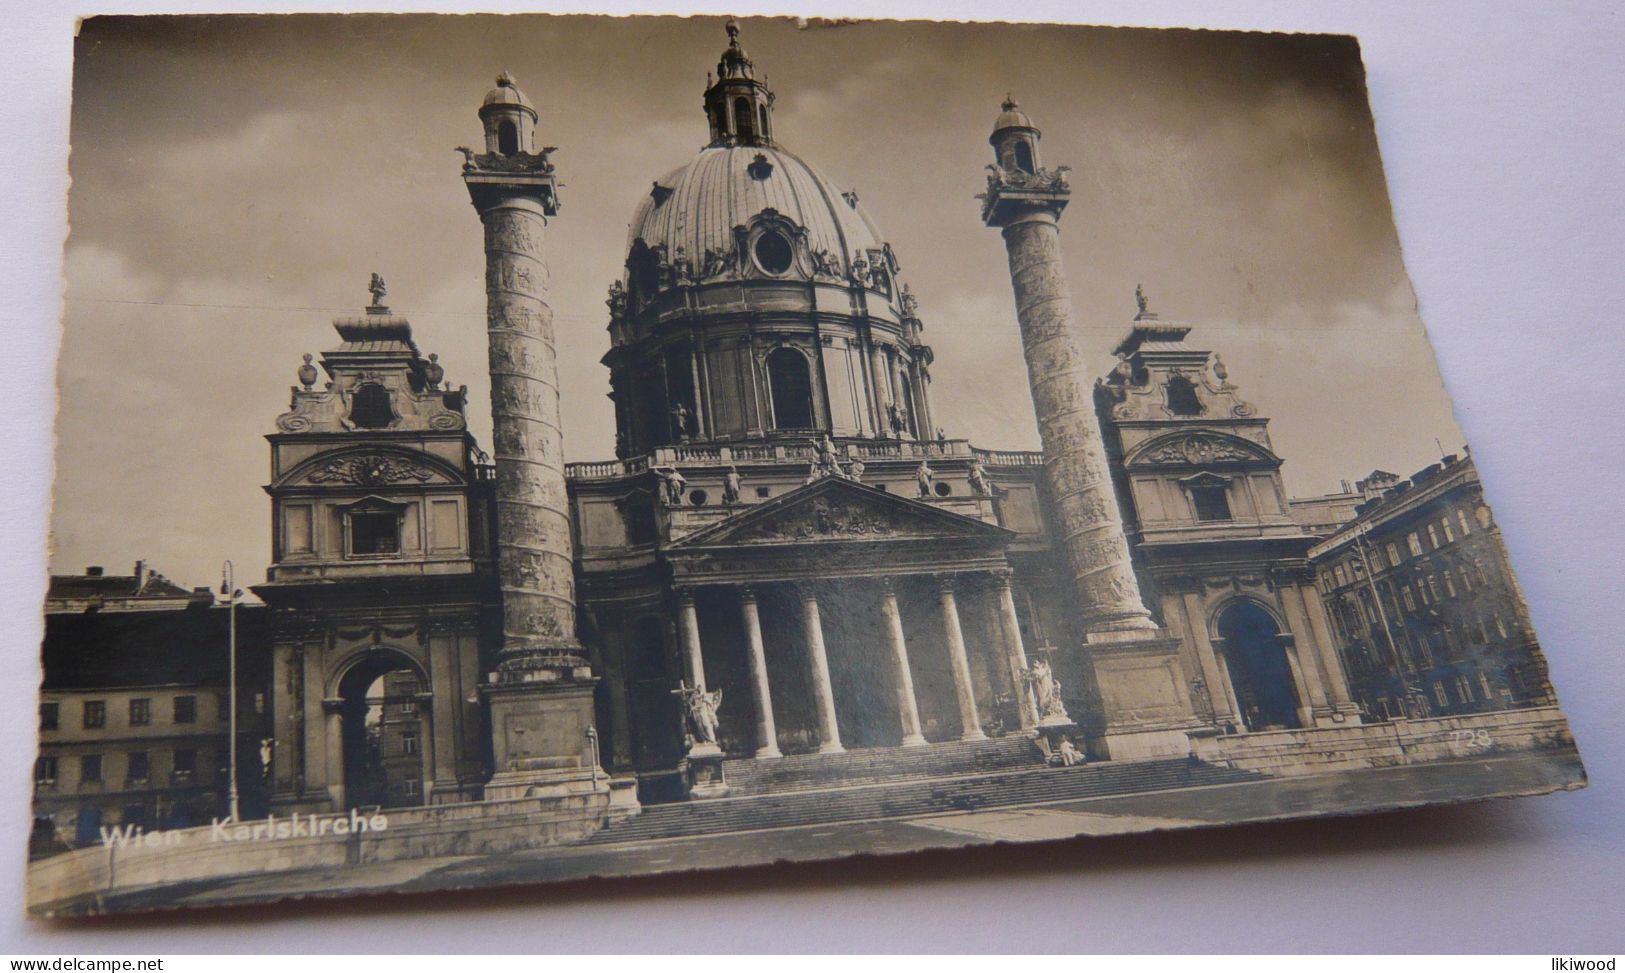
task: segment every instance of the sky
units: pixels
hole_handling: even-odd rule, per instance
[[[451,383],[469,385],[471,428],[489,448],[481,227],[461,183],[459,146],[479,143],[478,105],[499,71],[510,71],[541,113],[537,140],[556,147],[563,207],[548,229],[568,460],[607,459],[613,451],[604,293],[623,267],[627,221],[654,179],[692,158],[708,137],[700,95],[726,41],[720,18],[346,16],[96,18],[82,24],[76,54],[51,570],[128,572],[138,558],[184,585],[213,584],[226,557],[246,582],[262,578],[270,550],[267,434],[287,405],[300,355],[337,346],[330,319],[364,306],[371,272],[387,278],[389,305],[412,320],[418,347],[438,353]],[[1403,270],[1355,41],[1341,37],[1138,29],[743,19],[740,40],[776,94],[776,137],[859,197],[895,250],[934,347],[933,411],[948,435],[991,448],[1038,448],[1001,237],[977,218],[991,126],[1008,91],[1043,130],[1043,163],[1072,167],[1073,197],[1060,232],[1083,346],[1104,376],[1134,313],[1137,283],[1160,316],[1192,325],[1191,341],[1220,352],[1240,393],[1266,416],[1290,495],[1323,494],[1378,467],[1406,475],[1463,444]]]

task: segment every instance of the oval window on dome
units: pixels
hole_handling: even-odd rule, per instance
[[[754,247],[754,251],[757,262],[764,272],[775,275],[783,274],[791,268],[793,253],[789,240],[781,233],[769,230],[758,237]]]

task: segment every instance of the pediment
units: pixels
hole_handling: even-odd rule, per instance
[[[1279,467],[1281,460],[1263,446],[1243,438],[1219,432],[1185,430],[1156,437],[1135,447],[1124,458],[1125,466],[1135,468],[1158,467],[1203,467],[1218,464],[1266,464]]]
[[[1016,535],[1004,528],[940,508],[930,503],[904,498],[833,475],[782,496],[683,539],[673,549],[779,545],[812,542],[864,542],[952,540],[1003,544]]]
[[[382,487],[461,483],[461,478],[442,461],[424,454],[403,450],[376,448],[351,448],[317,455],[303,462],[286,476],[278,486],[355,487]]]

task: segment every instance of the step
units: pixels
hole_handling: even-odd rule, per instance
[[[1066,800],[1260,780],[1266,775],[1208,765],[1183,758],[1135,763],[1083,765],[1067,768],[1036,768],[923,780],[910,780],[836,789],[796,791],[651,806],[638,816],[609,825],[588,839],[589,844],[695,836],[741,831],[837,823]]]
[[[762,760],[751,758],[725,760],[724,777],[733,795],[754,794],[929,777],[939,777],[1043,764],[1044,756],[1032,738],[1021,735],[981,741],[955,741],[919,747],[868,748],[836,754],[801,754]]]

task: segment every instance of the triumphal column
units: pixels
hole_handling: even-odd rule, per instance
[[[486,790],[487,800],[571,790],[588,777],[596,788],[595,755],[589,749],[595,679],[577,635],[572,539],[564,475],[555,336],[543,242],[548,220],[558,212],[557,184],[548,149],[535,146],[536,110],[505,73],[486,97],[479,113],[485,132],[484,152],[464,148],[463,178],[484,226],[489,366],[491,385],[498,564],[502,605],[502,641],[485,692],[491,710],[495,775]]]
[[[1066,167],[1050,170],[1040,166],[1039,132],[1013,100],[1006,100],[990,140],[995,152],[981,211],[985,224],[1003,230],[1024,352],[1060,542],[1076,585],[1085,638],[1074,667],[1055,659],[1058,669],[1089,667],[1104,711],[1104,729],[1091,735],[1115,758],[1187,751],[1186,732],[1197,724],[1177,651],[1178,641],[1160,630],[1143,603],[1118,506],[1085,362],[1076,338],[1073,306],[1063,266],[1058,223],[1070,196]],[[1070,680],[1075,693],[1080,673]]]

